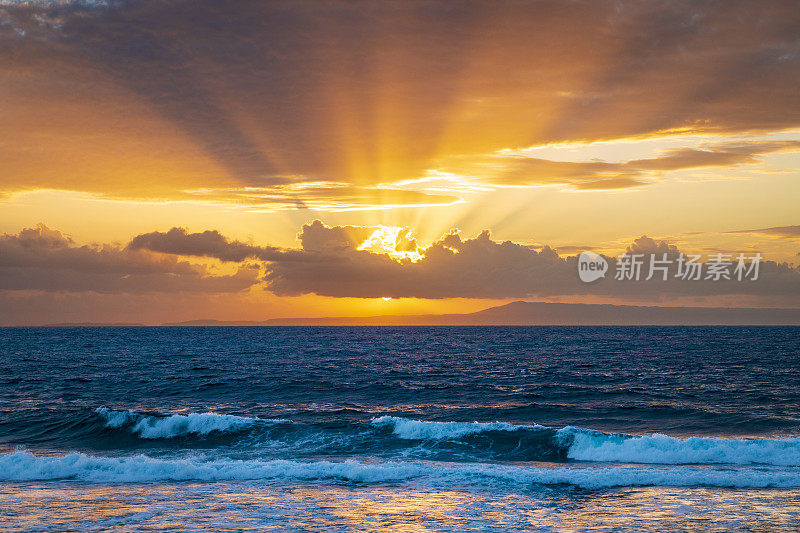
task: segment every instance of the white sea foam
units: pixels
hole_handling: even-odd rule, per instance
[[[590,461],[651,464],[760,464],[782,466],[800,466],[800,438],[759,439],[734,439],[693,437],[682,439],[660,434],[648,436],[631,436],[610,434],[573,427],[567,427],[558,431],[556,438],[565,443],[571,442],[567,455],[570,459]]]
[[[377,427],[391,427],[394,434],[404,439],[415,440],[439,440],[456,439],[464,436],[491,431],[514,431],[524,429],[547,429],[543,426],[536,425],[524,426],[501,422],[446,422],[424,421],[392,416],[383,416],[372,419],[371,423]]]
[[[115,428],[125,427],[142,438],[149,439],[162,439],[173,438],[191,434],[200,435],[207,435],[212,432],[225,432],[236,431],[259,422],[285,422],[281,420],[270,420],[212,413],[193,413],[185,415],[174,415],[162,417],[141,414],[133,411],[116,411],[105,408],[99,408],[95,410],[105,421],[106,427]]]
[[[36,456],[24,451],[0,455],[0,481],[78,480],[86,482],[115,483],[190,481],[234,481],[238,480],[317,481],[341,480],[363,483],[385,483],[412,482],[435,485],[463,484],[494,485],[498,483],[515,488],[527,487],[536,484],[553,485],[566,484],[588,489],[597,489],[622,486],[706,486],[747,488],[800,487],[800,469],[742,467],[734,468],[692,467],[568,467],[515,466],[471,463],[466,464],[413,462],[394,462],[372,463],[348,460],[343,462],[321,461],[204,459],[200,457],[181,459],[162,459],[145,456],[105,457],[73,453],[62,456]]]

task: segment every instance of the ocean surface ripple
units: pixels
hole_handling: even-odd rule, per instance
[[[789,530],[790,518],[800,514],[800,328],[580,328],[124,328],[4,329],[0,343],[0,503],[22,517],[33,512],[15,496],[29,490],[46,490],[78,506],[69,486],[100,487],[131,486],[155,520],[172,509],[155,510],[165,489],[180,500],[201,489],[208,499],[257,490],[276,498],[268,509],[275,515],[315,503],[307,520],[329,513],[334,498],[367,498],[375,510],[385,498],[433,498],[445,493],[487,513],[505,500],[517,502],[497,515],[511,520],[519,509],[531,505],[540,510],[558,500],[558,509],[575,509],[577,498],[602,498],[621,490],[629,499],[646,489],[652,501],[672,495],[701,509],[722,505],[739,526],[753,520],[739,490],[758,500],[759,508],[776,510],[765,527]],[[87,518],[85,529],[101,529],[115,520]],[[664,518],[654,509],[654,521],[633,529],[659,530]],[[224,516],[209,517],[210,530],[225,527]],[[481,530],[488,525],[477,518],[469,523]],[[446,529],[457,531],[461,523],[455,518]],[[272,524],[266,514],[256,526]]]

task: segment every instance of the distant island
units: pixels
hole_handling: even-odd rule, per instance
[[[42,325],[41,327],[62,327],[66,328],[73,327],[144,327],[148,324],[138,323],[128,323],[124,322],[118,323],[108,323],[86,322],[76,322],[74,323],[50,323]]]
[[[496,326],[614,325],[618,326],[635,325],[800,325],[800,308],[725,308],[703,307],[664,307],[599,304],[553,303],[516,301],[505,305],[488,308],[478,312],[462,314],[388,315],[363,317],[277,318],[260,321],[240,321],[198,320],[159,324],[166,327],[253,326],[453,326]],[[143,326],[139,324],[64,323],[47,325],[51,327],[122,327]]]

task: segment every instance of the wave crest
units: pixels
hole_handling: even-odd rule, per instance
[[[99,408],[94,411],[104,419],[106,428],[124,428],[144,439],[167,439],[190,435],[207,435],[213,432],[233,432],[241,430],[258,422],[283,422],[278,420],[271,420],[213,413],[194,413],[183,415],[156,416],[137,413],[133,411],[116,411],[105,408]]]
[[[539,425],[517,425],[501,422],[484,423],[476,422],[441,422],[417,420],[399,417],[383,416],[370,420],[373,426],[391,428],[393,434],[403,439],[439,441],[458,440],[472,435],[502,432],[510,435],[486,435],[498,444],[511,437],[530,453],[529,460],[542,459],[542,448],[549,448],[549,454],[565,459],[610,463],[687,465],[694,464],[727,464],[742,465],[757,464],[777,466],[800,466],[800,438],[744,439],[700,437],[678,438],[661,434],[645,435],[630,435],[618,433],[609,433],[570,426],[557,430]]]
[[[737,439],[694,437],[682,439],[661,434],[654,434],[650,436],[634,436],[619,434],[613,434],[573,427],[565,427],[557,432],[556,439],[563,444],[568,444],[567,458],[586,461],[650,464],[760,464],[780,466],[800,466],[800,438],[765,439]]]
[[[518,425],[502,422],[447,422],[425,421],[393,416],[382,416],[371,420],[372,425],[378,427],[392,427],[392,433],[401,438],[411,440],[438,440],[457,439],[465,436],[494,431],[512,432],[523,430],[538,430],[549,429],[544,426],[536,425]]]

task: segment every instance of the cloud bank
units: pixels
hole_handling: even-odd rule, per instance
[[[297,296],[307,294],[336,297],[377,298],[482,298],[491,299],[577,295],[590,295],[624,299],[660,301],[689,296],[708,297],[743,295],[775,302],[796,299],[800,294],[800,270],[790,265],[762,260],[758,280],[687,281],[671,277],[665,281],[656,276],[648,282],[643,279],[648,274],[650,253],[676,262],[681,253],[674,245],[644,237],[635,240],[627,249],[627,253],[645,254],[641,281],[618,281],[613,279],[618,258],[606,257],[610,265],[608,276],[594,283],[580,283],[577,273],[577,256],[561,256],[548,246],[538,249],[509,241],[494,241],[487,230],[472,238],[464,238],[455,231],[422,248],[405,230],[392,232],[380,227],[327,226],[318,220],[303,226],[299,235],[300,249],[264,255],[263,248],[246,246],[236,241],[229,241],[215,232],[189,234],[184,230],[174,229],[166,233],[141,235],[132,240],[138,247],[169,254],[211,256],[227,261],[261,257],[266,261],[263,281],[267,289],[279,296]],[[364,247],[382,235],[381,249]]]
[[[166,293],[186,292],[231,293],[245,290],[256,283],[258,270],[248,265],[240,265],[232,275],[216,275],[205,268],[179,259],[174,255],[155,255],[141,250],[123,249],[113,245],[77,245],[70,239],[57,231],[40,224],[33,228],[25,228],[16,235],[8,234],[0,235],[0,290],[12,291],[29,290],[51,292],[143,293],[157,292]]]
[[[667,305],[796,307],[800,293],[800,272],[795,266],[763,260],[758,281],[684,281],[680,280],[614,281],[616,258],[605,256],[610,265],[607,277],[589,284],[579,281],[576,259],[579,250],[563,250],[561,256],[549,247],[494,240],[488,230],[470,238],[453,231],[429,243],[419,243],[408,229],[379,226],[329,226],[317,220],[300,228],[297,248],[283,248],[234,240],[215,230],[192,232],[184,228],[150,232],[133,237],[126,247],[114,244],[78,244],[60,232],[41,225],[0,236],[0,316],[5,324],[77,321],[171,321],[198,318],[197,313],[220,318],[261,319],[278,309],[283,316],[308,312],[307,305],[321,295],[328,306],[348,306],[361,298],[425,298],[430,304],[468,298],[497,302],[523,298]],[[675,245],[643,237],[632,242],[626,251],[675,258],[681,253]],[[346,311],[328,309],[327,314],[351,314]],[[648,265],[646,261],[641,270],[646,275]],[[304,297],[303,304],[291,297]]]

